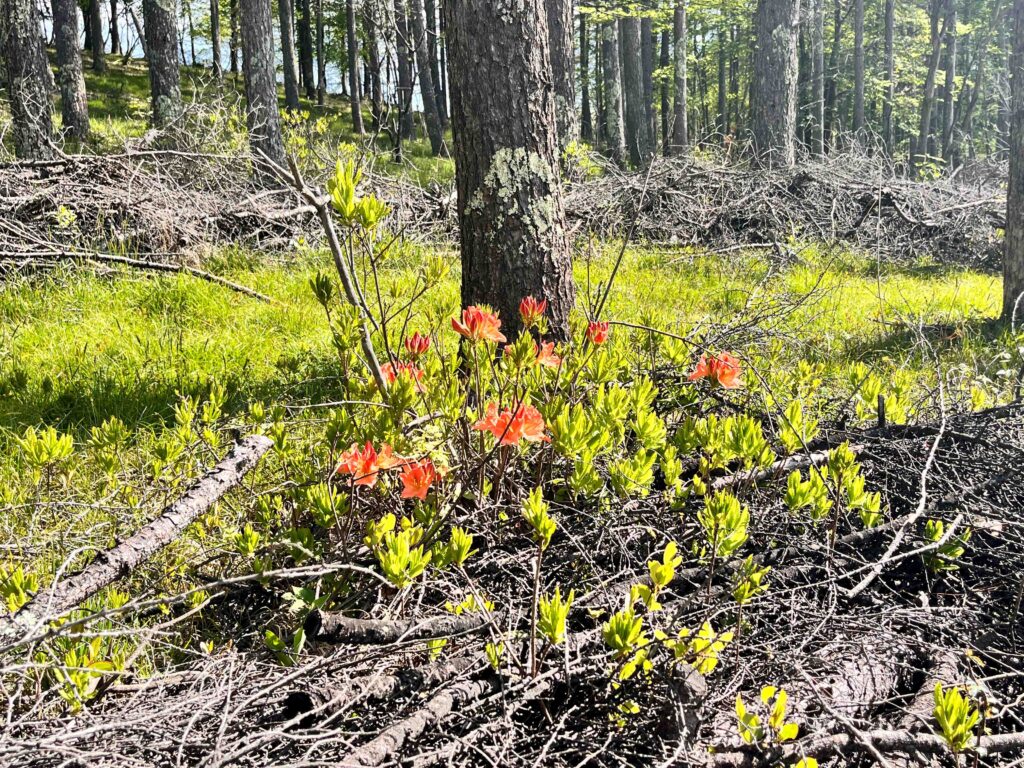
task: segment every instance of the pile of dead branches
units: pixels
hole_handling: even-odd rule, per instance
[[[518,516],[514,505],[456,510],[456,519],[479,533],[467,568],[435,577],[406,594],[397,594],[356,561],[209,585],[218,600],[211,612],[230,641],[206,651],[183,649],[180,666],[151,679],[115,679],[85,711],[75,717],[45,718],[23,694],[0,729],[0,763],[11,765],[165,766],[598,765],[788,766],[809,755],[825,766],[954,764],[932,716],[934,684],[960,685],[983,711],[983,732],[969,758],[978,766],[1010,765],[1024,753],[1022,642],[1018,637],[1024,566],[1024,406],[1018,403],[977,414],[938,415],[932,423],[851,431],[835,428],[806,451],[763,470],[720,475],[713,486],[741,491],[751,510],[751,551],[769,571],[769,590],[738,612],[731,597],[738,560],[720,563],[713,578],[693,554],[660,598],[664,609],[645,617],[647,637],[710,625],[739,633],[707,677],[652,650],[653,671],[619,680],[620,666],[602,640],[602,623],[626,601],[630,585],[647,581],[647,561],[658,558],[667,540],[692,541],[696,524],[693,505],[674,512],[656,494],[605,510],[554,506],[560,528],[544,557],[545,592],[557,585],[577,591],[565,646],[547,650],[536,676],[517,661],[525,658],[536,548],[524,529],[498,521]],[[871,530],[844,516],[832,532],[786,513],[779,494],[789,470],[823,462],[824,450],[845,440],[855,448],[871,487],[882,492],[889,505],[888,522]],[[271,619],[266,586],[285,590],[349,568],[351,597],[341,613],[312,612],[305,621],[308,644],[291,667],[272,662],[259,634]],[[739,738],[733,704],[738,694],[753,707],[763,685],[781,685],[790,695],[789,719],[800,724],[800,738],[783,745],[755,748]],[[444,607],[467,593],[493,602],[493,609],[456,615]],[[971,531],[967,552],[939,568],[945,542]],[[502,637],[508,644],[500,672],[490,666],[484,644]],[[944,520],[946,535],[936,543],[921,536],[926,519]]]
[[[957,178],[920,182],[901,177],[882,159],[845,153],[819,161],[807,161],[792,169],[761,169],[742,162],[732,163],[697,158],[655,161],[648,174],[621,173],[609,166],[603,176],[570,186],[566,204],[569,216],[586,230],[602,233],[621,233],[633,228],[635,239],[715,250],[750,246],[783,249],[793,240],[849,243],[891,260],[911,260],[922,257],[960,264],[996,264],[1001,257],[1002,240],[997,231],[1005,222],[1005,176],[975,173],[970,181]]]

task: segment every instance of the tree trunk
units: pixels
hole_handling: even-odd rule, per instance
[[[77,0],[52,0],[53,22],[57,59],[63,130],[68,137],[81,141],[85,140],[89,133],[88,103],[83,72],[83,67],[79,45],[80,41]]]
[[[323,0],[314,0],[315,13],[316,35],[315,43],[316,47],[317,78],[316,85],[316,98],[318,106],[324,106],[326,94],[326,62],[325,39],[325,21],[323,5]]]
[[[559,172],[554,96],[548,86],[550,70],[546,16],[543,0],[518,0],[514,14],[506,3],[476,0],[447,0],[445,8],[452,94],[452,111],[462,257],[462,305],[488,304],[500,311],[505,335],[514,340],[521,326],[518,305],[527,294],[549,302],[549,326],[554,339],[569,337],[569,314],[575,300],[570,251],[566,233]]]
[[[625,117],[625,134],[631,162],[638,167],[644,164],[650,156],[651,150],[648,134],[648,124],[646,110],[644,106],[644,90],[642,56],[641,23],[637,17],[627,17],[619,20],[622,60],[622,85],[624,93]]]
[[[728,116],[726,50],[725,30],[724,26],[720,26],[717,32],[718,51],[717,60],[717,97],[718,131],[723,140],[729,133],[730,128]]]
[[[221,39],[220,16],[220,0],[210,0],[210,14],[211,48],[213,75],[220,81],[223,77]]]
[[[1007,200],[1008,205],[1005,243],[1006,249],[1004,268],[1004,298],[1003,313],[1005,318],[1013,320],[1018,328],[1022,310],[1018,303],[1024,295],[1024,0],[1014,0],[1012,13],[1013,35],[1013,48],[1010,62],[1010,170]]]
[[[363,135],[365,131],[363,122],[359,87],[358,66],[359,58],[358,43],[356,33],[356,13],[354,0],[346,0],[346,29],[347,55],[349,72],[350,102],[352,118],[353,132],[357,135]]]
[[[924,93],[921,106],[920,126],[917,140],[915,144],[915,151],[912,155],[910,163],[912,169],[918,168],[921,162],[929,153],[929,139],[931,135],[932,114],[935,100],[935,85],[938,65],[941,57],[941,44],[945,34],[945,27],[948,22],[948,15],[940,33],[939,20],[943,0],[931,0],[930,28],[931,48],[924,88]]]
[[[299,0],[299,15],[297,23],[300,78],[304,87],[306,98],[311,100],[316,98],[316,82],[314,72],[312,25],[312,13],[311,0]]]
[[[684,152],[689,142],[688,130],[687,39],[687,15],[686,0],[677,0],[674,10],[673,25],[674,49],[674,68],[673,72],[675,91],[673,135],[673,144],[677,153]]]
[[[438,0],[425,0],[424,5],[426,20],[426,29],[428,48],[428,53],[431,75],[434,86],[438,114],[443,129],[448,128],[448,113],[444,90],[442,83],[442,70],[439,55],[440,48],[438,34]]]
[[[594,132],[590,93],[590,44],[586,14],[580,13],[579,18],[580,50],[581,115],[581,138],[588,143],[593,143],[594,137]]]
[[[178,35],[175,0],[143,0],[144,24],[147,36],[147,54],[149,69],[153,125],[161,129],[177,118],[181,110],[181,97],[178,55]]]
[[[573,0],[543,0],[546,14],[551,66],[551,83],[554,89],[559,147],[564,148],[578,138],[578,128],[575,97],[574,20]]]
[[[649,153],[654,154],[657,147],[657,125],[654,104],[654,91],[653,76],[655,53],[655,41],[653,29],[653,20],[648,16],[643,16],[641,20],[641,41],[644,107]]]
[[[810,143],[812,151],[817,157],[823,157],[825,153],[824,124],[825,88],[824,33],[824,0],[812,0],[810,25],[811,51],[811,74],[809,107],[810,115]]]
[[[423,111],[433,156],[440,156],[445,152],[443,130],[437,108],[436,96],[429,59],[423,0],[411,0],[410,12],[414,38],[416,59],[419,76],[420,88],[423,104]]]
[[[797,111],[797,71],[798,55],[797,42],[800,0],[758,0],[756,23],[756,46],[751,99],[751,125],[755,153],[770,164],[791,166],[795,163],[795,134]]]
[[[887,150],[891,157],[895,150],[895,139],[893,117],[895,98],[895,62],[894,43],[895,21],[895,0],[885,0],[885,50],[884,54],[886,75],[885,96],[883,105],[882,122],[883,139]]]
[[[377,21],[374,17],[374,3],[364,3],[364,33],[367,41],[366,52],[366,65],[369,76],[371,105],[372,127],[375,132],[380,130],[382,115],[382,97],[381,64],[377,26]]]
[[[101,4],[101,0],[90,0],[89,8],[90,10],[90,25],[92,32],[91,36],[92,70],[103,73],[106,69],[106,63],[104,55],[104,48],[103,25]]]
[[[410,40],[408,20],[404,0],[394,0],[395,25],[398,80],[397,95],[399,106],[399,136],[401,140],[411,139],[413,129],[413,110],[412,106],[413,86],[412,66],[410,61],[409,44]]]
[[[285,91],[285,105],[290,110],[299,110],[298,72],[293,33],[295,25],[293,0],[278,0],[283,76]]]
[[[143,57],[147,57],[147,51],[145,34],[142,22],[139,19],[132,2],[127,2],[126,7],[127,14],[132,23],[136,32]]]
[[[278,164],[285,165],[285,158],[277,99],[275,57],[273,44],[270,0],[240,0],[241,37],[243,53],[243,69],[245,93],[247,104],[246,117],[250,143],[257,179],[263,183],[269,183],[276,178],[262,163],[261,152]]]
[[[863,132],[865,128],[865,67],[864,44],[864,0],[854,0],[854,106],[853,127],[857,141],[864,140]]]
[[[51,95],[49,86],[50,76],[42,35],[40,10],[34,0],[4,0],[0,5],[0,54],[3,58],[6,90],[10,102],[16,156],[21,159],[44,160],[53,156]]]
[[[842,0],[833,0],[833,32],[826,74],[825,97],[825,126],[824,130],[826,146],[834,146],[839,130],[837,108],[838,86],[838,64],[842,40],[842,30],[844,18]]]
[[[189,34],[190,48],[192,66],[195,67],[197,64],[197,59],[195,43],[195,31],[191,4],[191,0],[185,0],[185,8]]]
[[[670,124],[671,107],[670,100],[670,83],[667,77],[663,77],[660,84],[660,106],[663,152],[665,156],[671,155],[672,138]],[[661,45],[659,67],[663,72],[667,71],[671,63],[670,45],[671,31],[666,27],[661,33]]]
[[[951,167],[954,151],[954,123],[955,83],[957,64],[957,10],[955,0],[949,0],[947,8],[947,14],[952,21],[947,21],[945,39],[945,79],[943,93],[942,157],[946,161],[947,167]]]
[[[618,24],[614,21],[605,21],[601,28],[603,94],[607,151],[614,161],[621,164],[625,153],[625,144],[623,128],[623,110],[621,86]]]
[[[118,17],[119,13],[117,0],[110,0],[110,12],[109,29],[111,53],[117,55],[121,54],[122,52],[118,22]]]
[[[229,46],[229,67],[231,73],[237,75],[238,71],[238,55],[240,47],[239,40],[238,7],[239,0],[229,0],[229,21],[230,25]]]

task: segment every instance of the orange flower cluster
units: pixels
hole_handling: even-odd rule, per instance
[[[520,404],[514,413],[509,409],[500,410],[495,403],[490,403],[487,408],[485,416],[474,424],[473,430],[490,432],[499,441],[500,445],[518,445],[520,441],[535,442],[550,442],[550,438],[544,434],[546,427],[543,417],[537,409],[527,404]]]
[[[402,499],[416,498],[424,501],[430,488],[441,476],[431,460],[427,458],[407,465],[399,477],[403,485],[401,496]]]
[[[453,329],[461,335],[474,341],[483,341],[499,343],[507,341],[505,337],[500,331],[501,322],[496,313],[487,312],[476,305],[463,310],[461,322],[453,317],[451,322]]]
[[[598,346],[607,342],[609,337],[609,322],[590,322],[587,331],[587,337],[591,343]]]
[[[418,461],[395,455],[391,446],[385,443],[378,452],[369,440],[363,447],[353,444],[350,449],[342,454],[338,468],[338,473],[352,476],[354,485],[371,487],[375,486],[382,471],[399,468],[403,470],[399,477],[403,486],[401,498],[405,499],[412,498],[425,499],[432,485],[438,481],[442,475],[429,458]]]
[[[535,348],[537,355],[537,364],[543,367],[554,368],[558,368],[562,362],[562,358],[555,354],[554,349],[554,342],[542,343],[539,347],[535,343]]]
[[[716,385],[729,389],[741,388],[742,383],[739,379],[741,373],[740,362],[737,358],[729,353],[723,352],[716,356],[702,355],[695,369],[687,378],[691,381],[707,378]]]
[[[547,300],[537,301],[533,296],[528,296],[523,298],[519,306],[519,311],[521,320],[524,327],[528,329],[540,323],[548,305]]]
[[[421,335],[418,331],[411,336],[407,337],[404,343],[405,349],[413,360],[417,359],[427,352],[431,344],[430,337]]]
[[[422,382],[424,371],[411,362],[398,362],[397,364],[391,363],[384,364],[381,369],[387,384],[390,385],[394,383],[400,375],[405,374],[409,376],[416,384],[417,391],[421,392],[425,391]]]

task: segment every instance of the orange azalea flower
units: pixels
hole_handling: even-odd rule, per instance
[[[526,328],[530,328],[540,322],[547,308],[548,304],[547,300],[537,301],[533,296],[528,296],[523,298],[519,306],[519,311],[522,322]]]
[[[587,337],[593,345],[601,345],[607,342],[609,335],[609,322],[592,322],[588,324]]]
[[[550,442],[550,438],[544,434],[546,425],[540,412],[532,406],[522,403],[514,413],[509,409],[499,410],[497,404],[491,403],[487,408],[485,416],[473,425],[473,429],[479,431],[488,431],[498,440],[500,445],[517,445],[522,439],[531,442]]]
[[[462,311],[462,323],[453,317],[451,322],[453,329],[463,336],[474,341],[505,342],[506,338],[500,331],[501,322],[496,313],[487,312],[476,306],[472,306]]]
[[[421,335],[417,332],[411,336],[406,338],[404,345],[411,358],[415,360],[428,351],[431,342],[429,337]]]
[[[539,347],[535,344],[535,348],[537,355],[537,364],[543,367],[557,368],[562,364],[562,359],[554,353],[554,342],[542,343]]]
[[[343,453],[339,462],[338,473],[352,475],[354,485],[361,485],[372,487],[376,484],[380,471],[408,464],[408,460],[395,455],[390,445],[385,444],[378,453],[369,440],[362,449],[354,442],[349,450]]]
[[[402,499],[416,498],[424,500],[433,483],[439,479],[440,475],[434,466],[433,462],[428,458],[407,465],[399,477],[403,485],[401,496]]]
[[[424,371],[411,362],[398,362],[397,365],[392,363],[388,363],[383,366],[381,370],[384,375],[387,384],[390,385],[394,383],[400,375],[408,375],[416,384],[417,391],[421,392],[425,391],[422,382]]]
[[[702,355],[694,370],[687,378],[691,381],[707,378],[714,384],[730,389],[738,388],[743,385],[739,378],[741,372],[739,359],[729,353],[723,352],[716,356]]]

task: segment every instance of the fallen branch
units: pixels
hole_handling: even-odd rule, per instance
[[[490,624],[490,618],[482,615],[448,615],[420,620],[397,621],[357,619],[335,613],[312,611],[306,619],[304,627],[308,639],[331,644],[386,645],[395,643],[433,639],[478,631]]]
[[[162,514],[135,534],[112,548],[99,553],[82,571],[38,594],[26,603],[16,614],[0,617],[0,640],[12,639],[21,634],[31,634],[45,622],[56,618],[79,605],[105,587],[129,574],[139,565],[172,542],[192,523],[240,482],[272,445],[272,441],[263,435],[253,435],[236,444],[225,458],[190,487],[183,496],[165,509]]]

